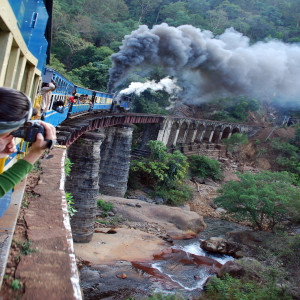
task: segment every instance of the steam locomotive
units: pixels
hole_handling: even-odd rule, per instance
[[[121,112],[126,112],[130,110],[132,103],[131,98],[120,94],[111,94],[93,90],[75,85],[58,72],[52,68],[46,67],[43,76],[42,74],[43,82],[50,82],[51,78],[55,82],[57,87],[52,93],[48,111],[45,115],[45,120],[55,126],[56,126],[68,118],[89,113],[110,112],[114,113]],[[54,109],[56,101],[64,102],[64,112],[58,112]],[[70,97],[75,97],[75,103],[70,103]]]

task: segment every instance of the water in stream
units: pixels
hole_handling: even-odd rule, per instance
[[[98,265],[91,268],[85,267],[81,270],[81,286],[84,292],[85,299],[89,300],[100,299],[127,299],[131,297],[134,299],[146,299],[148,295],[155,293],[162,293],[166,294],[175,293],[180,295],[185,299],[197,299],[202,292],[202,287],[208,277],[216,273],[216,269],[221,267],[225,262],[234,259],[229,256],[209,253],[203,250],[200,246],[201,240],[214,236],[225,236],[226,232],[231,231],[244,230],[248,228],[236,224],[216,219],[206,219],[207,229],[200,233],[199,237],[195,239],[182,241],[174,241],[174,245],[164,253],[156,256],[153,261],[133,262],[120,261],[115,263],[115,265]],[[119,274],[126,274],[126,279],[120,279]]]

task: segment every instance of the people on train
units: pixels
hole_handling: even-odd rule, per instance
[[[23,93],[17,90],[8,88],[0,87],[0,104],[1,102],[0,111],[0,158],[4,158],[12,153],[16,152],[16,146],[11,132],[22,126],[23,124],[31,119],[33,108],[30,99]],[[41,123],[45,130],[45,139],[41,133],[37,134],[35,142],[30,147],[28,152],[24,158],[19,160],[5,172],[0,175],[0,198],[4,196],[9,191],[18,183],[22,180],[25,175],[33,168],[33,164],[37,161],[47,148],[51,148],[56,140],[56,130],[52,125],[41,121]]]
[[[44,120],[45,118],[45,113],[48,111],[51,97],[51,92],[55,90],[57,85],[56,84],[54,80],[52,78],[51,82],[47,83],[43,82],[40,94],[42,95],[41,112],[41,120]]]
[[[52,109],[60,113],[63,113],[65,109],[64,105],[64,101],[62,100],[58,100],[54,102],[52,106]]]

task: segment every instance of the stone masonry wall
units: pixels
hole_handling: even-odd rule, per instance
[[[94,230],[94,221],[96,213],[98,193],[99,193],[99,187],[98,183],[99,179],[100,151],[100,147],[105,137],[102,133],[88,132],[84,134],[68,148],[68,156],[73,164],[70,175],[67,179],[65,187],[67,192],[71,193],[73,196],[75,204],[75,208],[77,211],[71,219],[71,223],[73,238],[75,242],[88,242],[91,240]]]
[[[101,147],[101,161],[99,171],[99,191],[104,194],[114,196],[123,197],[127,189],[127,185],[129,169],[130,165],[130,155],[132,139],[133,125],[120,125],[118,126],[105,128],[105,132],[106,138]]]

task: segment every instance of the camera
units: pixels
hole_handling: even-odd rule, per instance
[[[45,130],[43,126],[38,122],[40,121],[28,121],[21,127],[11,133],[12,136],[22,138],[27,142],[35,142],[37,134],[40,133],[45,137]]]

